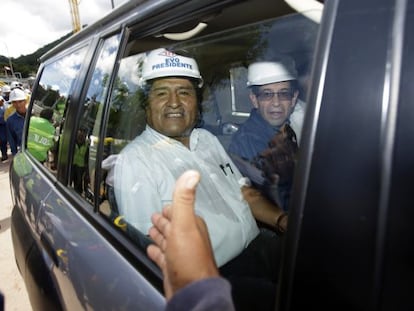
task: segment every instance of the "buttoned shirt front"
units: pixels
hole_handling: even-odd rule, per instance
[[[240,188],[243,178],[215,136],[203,129],[193,129],[190,138],[190,149],[178,141],[161,134],[147,126],[146,130],[125,147],[118,157],[115,167],[114,182],[116,197],[120,214],[125,216],[126,220],[146,234],[152,225],[150,220],[152,213],[161,211],[164,205],[172,202],[172,195],[176,179],[185,171],[191,169],[199,171],[201,175],[201,181],[197,188],[195,207],[196,213],[204,219],[208,227],[216,261],[219,266],[224,264],[236,256],[256,237],[259,232],[254,218],[247,203],[243,198]]]

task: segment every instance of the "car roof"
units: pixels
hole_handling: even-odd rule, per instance
[[[202,31],[203,35],[216,32],[228,28],[232,28],[267,19],[296,12],[284,2],[276,2],[270,6],[268,0],[247,1],[233,0],[222,1],[210,0],[185,1],[181,0],[131,0],[118,7],[94,23],[85,27],[79,32],[71,36],[57,46],[40,57],[41,62],[60,53],[74,45],[100,33],[104,33],[117,30],[125,25],[133,25],[140,21],[140,31],[143,35],[151,33],[172,33],[183,32],[194,27],[199,22],[204,22],[208,24],[207,28]],[[235,3],[238,5],[233,6],[231,10],[227,10],[226,7]],[[176,26],[179,22],[180,26]]]

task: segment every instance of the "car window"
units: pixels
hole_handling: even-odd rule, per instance
[[[100,185],[95,183],[95,168],[97,157],[99,142],[99,136],[104,110],[106,97],[110,83],[111,74],[114,68],[115,59],[119,45],[119,33],[103,41],[97,54],[97,60],[92,72],[91,77],[84,101],[80,110],[80,117],[77,128],[73,132],[75,139],[73,157],[71,162],[70,185],[71,188],[93,205],[100,196]],[[105,141],[105,146],[107,146],[107,141]],[[94,193],[97,193],[97,199]]]
[[[62,136],[66,114],[68,108],[70,95],[72,94],[74,82],[78,74],[86,52],[86,48],[82,48],[71,53],[49,64],[44,67],[40,76],[40,80],[33,95],[33,105],[30,114],[27,144],[28,152],[51,172],[55,174],[56,172],[59,155],[59,151],[60,137]]]
[[[148,38],[141,38],[132,31],[124,53],[121,58],[110,101],[110,107],[106,129],[104,136],[106,140],[103,165],[107,174],[103,185],[105,189],[106,198],[111,210],[111,220],[116,220],[116,224],[125,228],[131,227],[135,229],[133,235],[137,237],[135,226],[129,226],[129,219],[119,212],[119,200],[113,191],[113,177],[110,173],[116,162],[117,154],[146,128],[144,93],[140,85],[142,62],[150,51],[162,47],[180,54],[191,56],[197,61],[204,81],[202,106],[203,118],[199,126],[213,133],[227,150],[232,136],[249,116],[252,107],[248,99],[247,78],[247,68],[252,62],[289,59],[298,71],[301,105],[306,109],[306,97],[307,79],[313,58],[313,50],[319,25],[298,13],[280,18],[268,20],[232,29],[227,29],[185,41],[172,41],[159,36],[152,36]],[[142,230],[137,233],[144,236],[148,233]],[[137,209],[141,200],[137,197]],[[136,191],[132,186],[128,191]]]

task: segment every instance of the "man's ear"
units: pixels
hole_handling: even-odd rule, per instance
[[[258,108],[259,107],[257,98],[255,94],[251,91],[250,90],[249,97],[251,102],[254,107],[254,108]]]
[[[298,100],[299,91],[297,90],[295,90],[293,95],[291,107],[294,108]]]

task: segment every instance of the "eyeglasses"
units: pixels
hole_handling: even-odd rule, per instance
[[[279,101],[285,101],[292,100],[293,96],[294,95],[292,90],[283,90],[278,92],[264,91],[259,93],[255,96],[261,101],[271,101],[274,97],[276,94]]]

